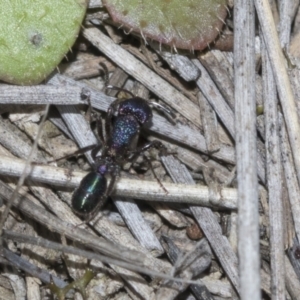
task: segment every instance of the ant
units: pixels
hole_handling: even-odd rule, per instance
[[[131,92],[111,86],[107,86],[107,88],[126,92],[132,96],[132,98],[126,99],[117,99],[109,106],[105,121],[105,140],[103,136],[101,120],[97,119],[97,132],[102,144],[94,145],[91,154],[94,160],[93,170],[86,175],[82,180],[79,186],[72,195],[72,209],[76,214],[85,218],[85,224],[92,220],[103,205],[112,192],[117,178],[120,174],[121,166],[125,163],[134,161],[144,152],[153,147],[160,150],[160,153],[166,153],[166,148],[160,141],[156,140],[148,143],[141,147],[136,147],[140,136],[141,128],[152,120],[152,106],[162,110],[171,116],[173,114],[163,106],[155,102],[150,102],[142,98],[134,96]],[[155,177],[163,189],[167,192],[155,174],[151,166]],[[107,184],[107,175],[112,179]],[[100,156],[96,155],[102,147]]]

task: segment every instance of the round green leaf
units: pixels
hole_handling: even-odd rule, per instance
[[[22,85],[37,84],[47,77],[59,63],[72,46],[78,34],[86,10],[87,4],[87,0],[34,0],[1,0],[0,6],[0,79],[7,82]]]
[[[195,50],[199,50],[203,49],[217,37],[221,30],[227,13],[226,0],[153,0],[149,1],[131,0],[102,0],[103,3],[112,17],[113,21],[126,27],[129,31],[133,31],[139,33],[145,38],[153,39],[163,44],[166,44],[176,48]]]

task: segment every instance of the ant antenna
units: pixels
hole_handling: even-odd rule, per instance
[[[101,62],[98,64],[103,68],[100,70],[104,72],[104,79],[105,85],[104,89],[106,90],[109,89],[124,92],[128,94],[132,97],[134,97],[136,96],[129,91],[125,89],[114,86],[108,84],[109,80],[109,72],[107,67],[105,63]]]

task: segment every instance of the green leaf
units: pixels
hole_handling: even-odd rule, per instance
[[[22,85],[37,84],[47,77],[59,63],[72,46],[77,37],[86,10],[87,4],[86,0],[16,0],[1,0],[0,7],[0,79],[7,82]]]
[[[152,0],[148,1],[134,0],[102,0],[103,3],[112,17],[113,21],[126,27],[129,31],[133,31],[139,33],[146,39],[152,39],[164,44],[177,48],[195,50],[200,50],[206,48],[219,34],[222,28],[227,12],[226,0]]]

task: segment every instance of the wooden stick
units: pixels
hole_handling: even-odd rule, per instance
[[[260,275],[259,268],[260,264],[259,245],[259,222],[258,199],[257,157],[256,140],[255,75],[255,15],[253,1],[239,0],[235,2],[234,13],[234,26],[235,30],[234,41],[234,60],[235,82],[235,133],[237,164],[237,175],[239,202],[238,219],[239,221],[238,234],[239,239],[238,244],[240,283],[240,295],[241,299],[246,300],[260,299],[261,295],[260,288]]]

